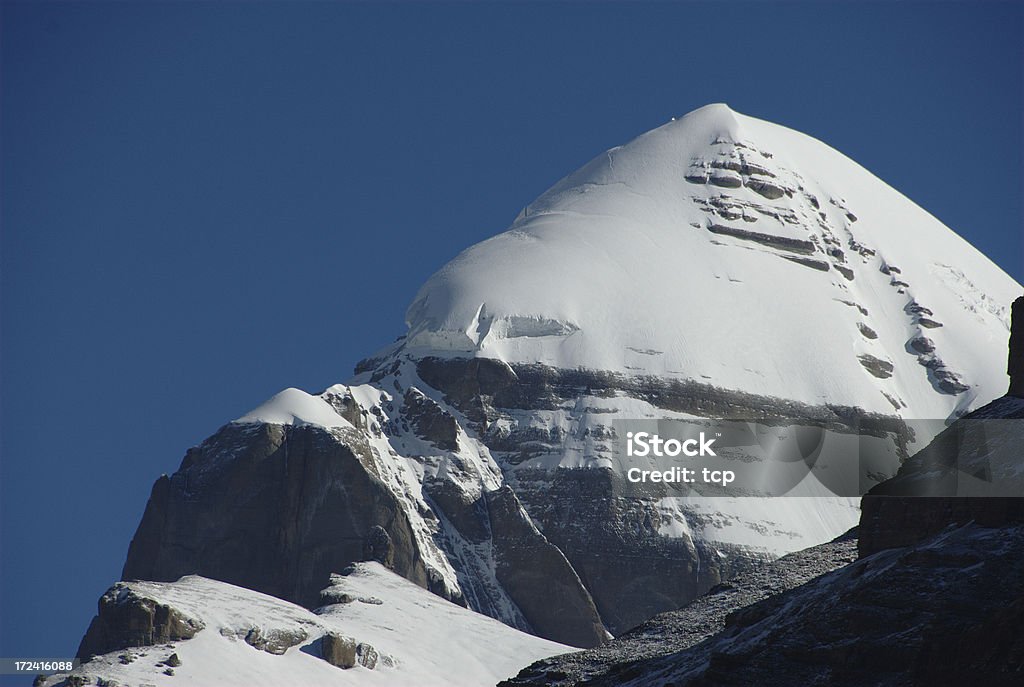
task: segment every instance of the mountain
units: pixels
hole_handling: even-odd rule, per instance
[[[700,687],[742,685],[839,685],[845,687],[923,685],[959,686],[967,684],[1018,686],[1024,663],[1024,642],[1019,631],[1024,618],[1024,524],[989,528],[975,523],[955,525],[910,546],[879,551],[750,605],[749,595],[730,607],[730,589],[717,593],[729,610],[720,629],[706,638],[677,623],[716,601],[711,595],[690,614],[687,608],[650,621],[663,634],[628,636],[604,649],[538,662],[501,687],[586,685],[590,687]]]
[[[436,354],[493,359],[513,364],[542,364],[558,369],[584,369],[684,380],[804,403],[845,405],[882,413],[900,412],[923,418],[944,418],[978,400],[985,402],[1001,391],[1005,379],[987,363],[1004,351],[1009,304],[1020,287],[957,235],[851,160],[804,134],[735,113],[723,105],[709,105],[602,154],[526,207],[508,231],[463,252],[425,283],[407,313],[409,332],[401,348],[418,358]]]
[[[857,557],[857,538],[855,529],[830,542],[806,549],[757,566],[715,587],[683,608],[658,615],[605,645],[585,651],[561,654],[540,660],[524,669],[514,678],[501,683],[499,687],[537,686],[556,687],[598,684],[616,685],[647,673],[649,664],[670,662],[670,658],[724,631],[732,614],[765,599],[781,594],[853,562]]]
[[[150,684],[242,686],[404,684],[439,684],[463,686],[492,684],[516,671],[524,662],[571,649],[512,629],[494,620],[452,604],[389,571],[376,562],[361,563],[332,578],[323,593],[324,605],[315,612],[264,594],[198,576],[186,576],[175,582],[123,582],[114,586],[100,601],[99,613],[84,641],[96,657],[76,674],[83,684],[130,685]],[[58,677],[43,684],[65,684],[68,678]]]
[[[932,437],[905,431],[911,418],[953,419],[1001,394],[1006,381],[989,363],[1006,349],[1010,301],[1022,288],[949,229],[852,161],[805,135],[711,104],[599,156],[523,210],[508,231],[466,250],[428,280],[407,311],[408,334],[357,365],[354,378],[315,394],[288,388],[188,451],[176,473],[158,478],[124,564],[123,579],[171,583],[188,574],[214,579],[312,608],[335,573],[356,562],[373,561],[445,599],[560,644],[590,648],[696,598],[722,581],[788,553],[829,541],[857,523],[856,495],[776,498],[643,495],[629,494],[612,462],[622,422],[649,419],[736,418],[783,426],[799,419],[853,434],[865,426],[889,448],[877,462],[860,467],[864,490],[896,474],[902,459]],[[82,658],[95,652],[84,640]]]

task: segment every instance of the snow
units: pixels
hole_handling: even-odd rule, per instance
[[[264,403],[234,421],[239,424],[260,423],[288,425],[314,425],[327,428],[336,427],[353,427],[350,423],[339,415],[322,397],[314,396],[295,388],[289,388],[280,392]]]
[[[1005,357],[1009,303],[1023,288],[939,221],[850,159],[804,134],[734,112],[724,105],[709,105],[604,153],[557,184],[522,212],[508,231],[464,251],[425,283],[407,312],[408,335],[404,349],[414,355],[474,355],[507,361],[696,379],[727,388],[818,404],[837,403],[890,414],[895,410],[883,393],[907,405],[897,411],[907,418],[944,418],[961,409],[979,406],[1003,393],[1007,381],[995,361]],[[941,393],[906,342],[924,333],[934,340],[939,358],[971,387],[961,395]],[[683,180],[702,173],[711,183],[717,178],[767,180],[793,192],[770,200],[749,187],[732,188]],[[766,244],[737,236],[734,229],[815,246],[810,255],[779,243]],[[892,378],[878,379],[861,366],[859,354],[894,363]],[[916,302],[932,311],[943,327],[927,330],[904,308]],[[748,163],[750,174],[712,167],[730,160]],[[825,272],[785,258],[809,258],[829,267]],[[711,213],[709,203],[729,204],[728,219]],[[858,323],[865,323],[879,334],[874,341],[859,334]],[[710,224],[725,225],[730,233],[711,232]],[[882,265],[896,266],[899,271],[885,275]],[[828,254],[829,247],[842,251],[842,259]],[[852,282],[837,268],[852,270]],[[980,192],[965,184],[963,193]]]
[[[186,576],[173,583],[135,582],[125,583],[140,595],[168,605],[206,625],[195,637],[169,645],[135,648],[100,656],[74,672],[126,684],[276,687],[282,685],[324,686],[363,685],[421,685],[488,686],[509,677],[533,661],[574,649],[515,630],[501,623],[448,602],[385,569],[379,563],[359,563],[348,576],[335,576],[328,591],[335,599],[346,593],[353,601],[329,605],[315,612],[263,594],[199,576]],[[317,657],[316,641],[330,630],[369,645],[391,661],[382,661],[372,670],[360,665],[342,670]],[[265,636],[270,630],[301,630],[307,639],[278,656],[255,648],[243,640],[251,628],[259,628]],[[170,677],[160,663],[176,652],[182,663]],[[122,665],[119,655],[128,653],[135,660]],[[60,684],[63,675],[49,678],[47,685]]]

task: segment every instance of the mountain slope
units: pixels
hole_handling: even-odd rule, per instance
[[[574,669],[564,681],[552,681],[539,664],[504,685],[587,685],[591,687],[695,687],[762,684],[781,685],[986,685],[1019,685],[1024,651],[1018,627],[1024,618],[1024,526],[988,528],[970,524],[952,527],[913,546],[878,552],[782,593],[732,612],[726,619],[724,629],[696,645],[681,644],[680,650],[672,650],[673,638],[665,637],[659,653],[631,663],[597,661]]]
[[[89,676],[89,684],[99,684],[98,677],[112,684],[258,686],[304,685],[490,685],[512,674],[525,662],[571,649],[515,630],[503,624],[450,603],[374,563],[361,563],[342,576],[334,576],[323,595],[328,604],[313,612],[281,600],[229,584],[195,576],[168,583],[140,582],[119,583],[101,599],[100,614],[86,639],[98,649],[111,648],[69,675],[52,676],[45,684],[75,684],[74,676]],[[103,637],[103,625],[112,619],[115,629],[131,618],[136,640],[125,636]],[[161,635],[161,617],[170,617],[191,630]]]
[[[718,386],[814,404],[834,403],[925,418],[944,418],[978,398],[984,403],[999,393],[1004,380],[985,363],[1004,350],[1009,303],[1021,288],[979,252],[917,206],[840,153],[803,134],[734,112],[724,105],[709,105],[600,155],[526,207],[508,231],[463,252],[426,282],[408,311],[409,334],[403,348],[422,358],[430,350],[516,362],[710,381]]]
[[[516,677],[501,683],[501,687],[536,685],[554,687],[601,682],[612,684],[617,680],[627,680],[646,664],[693,647],[723,630],[730,615],[759,601],[788,591],[856,560],[857,552],[857,537],[855,529],[830,542],[796,552],[754,568],[718,586],[680,609],[660,614],[627,633],[604,645],[587,651],[567,653],[543,659],[523,669]]]

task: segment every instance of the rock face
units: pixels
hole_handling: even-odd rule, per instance
[[[1012,308],[1012,321],[1009,348],[1007,372],[1010,378],[1010,385],[1007,393],[1011,396],[1024,397],[1024,296],[1015,299]]]
[[[539,661],[521,671],[516,677],[502,683],[500,687],[519,687],[529,685],[556,687],[581,684],[613,684],[631,679],[645,661],[676,654],[696,645],[724,629],[727,617],[739,610],[773,595],[780,594],[856,560],[856,531],[851,531],[831,542],[788,555],[774,561],[761,564],[715,587],[682,608],[659,615],[605,645],[591,650],[561,655]]]
[[[569,447],[598,458],[614,451],[615,429],[611,422],[634,411],[621,399],[637,399],[655,412],[776,420],[798,417],[812,418],[829,428],[857,424],[865,433],[900,433],[902,425],[898,419],[838,405],[821,406],[733,391],[698,382],[631,377],[610,372],[562,370],[540,365],[508,364],[483,358],[423,358],[415,362],[415,375],[443,394],[444,401],[457,410],[505,466],[506,478],[538,527],[566,556],[592,596],[607,628],[618,635],[658,613],[682,606],[725,579],[778,554],[774,550],[722,541],[703,541],[690,532],[700,529],[709,537],[721,526],[762,528],[762,519],[778,523],[785,514],[766,503],[737,504],[750,510],[707,512],[679,500],[624,497],[623,475],[584,463],[576,467],[548,467],[561,459]],[[522,419],[547,415],[568,414],[567,429]],[[789,542],[798,524],[787,523],[779,539]],[[679,530],[678,536],[664,536],[667,530]],[[761,534],[775,534],[772,524]]]
[[[266,593],[309,607],[315,606],[330,575],[357,561],[384,558],[395,571],[414,582],[456,601],[460,597],[429,576],[404,506],[366,465],[372,460],[368,443],[357,432],[308,426],[229,425],[198,447],[188,452],[178,472],[157,481],[138,530],[130,546],[122,578],[172,582],[185,574],[198,574]]]
[[[548,541],[530,520],[512,489],[506,486],[485,495],[487,510],[490,517],[491,537],[495,551],[495,576],[540,636],[548,638],[559,637],[565,643],[577,646],[592,646],[604,638],[595,638],[595,632],[603,631],[589,595],[579,594],[582,585],[562,551]]]
[[[651,621],[659,632],[650,638],[644,628],[599,650],[548,660],[532,666],[504,685],[550,685],[699,687],[760,684],[824,684],[858,687],[866,684],[888,686],[916,685],[1017,684],[1024,662],[1024,648],[1018,628],[1024,594],[1024,527],[987,528],[968,524],[926,539],[916,546],[880,552],[858,560],[794,588],[728,612],[722,629],[706,639],[680,623],[681,638],[672,637],[673,613]],[[698,603],[712,605],[715,593]]]
[[[427,493],[450,496],[410,506],[381,469],[380,453],[355,429],[265,424],[232,424],[187,454],[177,474],[159,479],[129,552],[124,578],[172,581],[185,574],[200,574],[315,608],[331,574],[362,560],[376,560],[410,580],[456,603],[467,604],[463,589],[469,589],[476,607],[524,629],[576,646],[592,646],[604,640],[604,628],[590,597],[565,557],[538,532],[508,487],[469,497],[458,482],[438,475],[428,483]],[[464,565],[491,566],[499,584],[486,587],[486,576],[461,585],[457,573],[439,563],[445,555],[422,529],[443,519],[457,524],[446,541],[453,552],[464,544],[488,549],[489,562],[462,555]],[[446,426],[445,435],[455,438],[454,418],[413,389],[409,425],[421,432],[425,406],[434,419],[430,427]],[[438,438],[430,429],[428,442]],[[407,422],[404,414],[395,423]]]
[[[307,633],[301,629],[281,629],[273,628],[266,631],[258,627],[253,627],[248,630],[243,638],[246,643],[259,650],[275,655],[282,655],[290,648],[304,642],[307,638]]]
[[[353,639],[335,632],[328,632],[321,638],[321,657],[330,664],[343,669],[353,668],[357,664],[357,642]]]
[[[85,660],[91,656],[132,647],[152,646],[191,638],[205,626],[202,621],[166,604],[140,594],[123,582],[115,585],[101,597],[97,614],[92,621],[78,649],[77,656]]]

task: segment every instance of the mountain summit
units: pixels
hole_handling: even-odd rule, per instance
[[[515,362],[709,381],[718,386],[817,404],[834,403],[922,418],[941,418],[997,395],[1006,381],[987,362],[1003,354],[1009,318],[1007,306],[1021,288],[995,265],[941,223],[845,156],[804,134],[734,112],[723,104],[709,105],[606,152],[561,181],[523,210],[508,231],[463,252],[424,284],[407,313],[409,333],[405,348],[417,356],[430,349]]]

